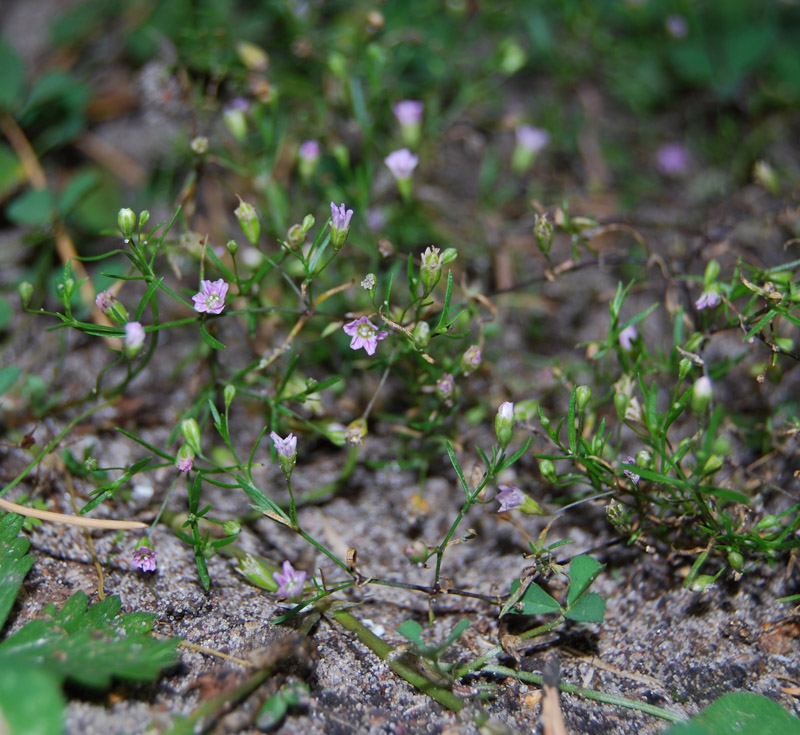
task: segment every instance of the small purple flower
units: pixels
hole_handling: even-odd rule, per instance
[[[630,470],[626,469],[622,471],[624,475],[629,478],[633,485],[637,486],[640,480],[640,475],[635,473]],[[625,464],[636,465],[636,460],[633,456],[628,456],[625,461]]]
[[[230,104],[230,108],[235,110],[239,112],[245,113],[249,111],[250,107],[250,103],[248,99],[243,97],[234,97]]]
[[[319,143],[315,140],[308,140],[301,144],[299,151],[299,156],[306,161],[313,162],[318,159],[320,151]]]
[[[689,30],[687,21],[682,15],[673,14],[668,16],[665,22],[666,29],[670,36],[676,39],[682,39],[686,37]]]
[[[656,155],[657,168],[664,176],[671,177],[679,177],[687,173],[690,163],[689,154],[685,146],[680,143],[668,143],[659,148]]]
[[[522,506],[525,501],[525,494],[515,485],[508,485],[504,484],[499,486],[500,490],[495,499],[501,502],[497,512],[505,512],[514,510]]]
[[[110,311],[116,300],[113,294],[109,291],[102,291],[97,294],[95,301],[96,306],[104,313],[106,314]]]
[[[695,303],[695,307],[699,311],[709,308],[713,308],[717,306],[720,300],[718,293],[713,290],[704,290]]]
[[[385,212],[381,209],[377,208],[369,208],[366,213],[366,221],[368,226],[372,231],[377,232],[383,229],[387,220]]]
[[[145,339],[145,330],[139,322],[128,322],[125,326],[125,348],[131,353],[137,352],[143,344]]]
[[[229,286],[222,278],[215,281],[201,280],[201,291],[193,296],[194,308],[198,313],[203,313],[220,314],[223,310],[225,306],[225,299]]]
[[[482,358],[480,347],[477,345],[471,345],[462,356],[461,365],[465,375],[468,375],[475,371],[480,365]]]
[[[353,215],[353,209],[346,209],[343,202],[338,208],[333,201],[330,205],[331,211],[332,227],[337,229],[344,230],[349,228],[351,219]]]
[[[151,547],[143,546],[134,551],[132,558],[133,564],[134,566],[144,572],[152,572],[156,570],[156,552]]]
[[[383,161],[389,169],[394,178],[399,181],[410,179],[413,172],[418,163],[418,157],[406,148],[402,148],[389,154]]]
[[[193,466],[193,459],[190,455],[185,457],[180,457],[177,463],[177,467],[182,474],[187,474],[191,470]]]
[[[302,595],[304,585],[307,575],[305,571],[296,571],[287,559],[282,566],[283,573],[275,572],[273,576],[274,581],[278,583],[278,593],[288,598],[296,598]]]
[[[638,331],[635,325],[631,324],[623,329],[619,334],[619,343],[623,350],[627,352],[631,351],[633,345],[633,341],[638,337]]]
[[[443,373],[436,383],[436,391],[439,398],[449,405],[451,404],[451,400],[455,389],[455,384],[453,375],[449,373]]]
[[[375,354],[378,341],[385,339],[388,335],[388,332],[383,330],[379,331],[370,321],[366,315],[343,326],[345,333],[352,337],[350,344],[351,349],[356,350],[363,347],[367,354],[371,356]]]
[[[532,153],[537,153],[549,143],[550,137],[549,133],[545,130],[527,125],[521,125],[516,128],[516,139],[519,146]]]
[[[270,435],[277,453],[279,457],[290,459],[296,455],[297,439],[291,432],[285,439],[281,438],[275,431],[271,431]]]
[[[393,106],[393,112],[399,123],[403,126],[415,125],[420,123],[423,114],[424,106],[422,102],[415,100],[402,100]]]

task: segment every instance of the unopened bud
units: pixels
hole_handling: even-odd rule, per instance
[[[419,321],[416,325],[412,333],[416,347],[419,349],[424,349],[428,344],[430,340],[430,325],[424,321]]]
[[[238,243],[234,240],[229,240],[226,244],[226,249],[232,257],[237,254],[239,248]]]
[[[247,553],[238,560],[238,571],[251,583],[261,588],[271,592],[277,592],[278,586],[272,575],[279,569],[253,554]]]
[[[682,358],[679,363],[679,380],[683,380],[687,376],[691,369],[693,364],[691,360],[687,358]]]
[[[427,559],[429,554],[427,544],[420,540],[417,540],[405,547],[404,552],[407,558],[412,562],[416,564],[424,564]]]
[[[234,520],[228,520],[223,523],[223,529],[226,535],[231,536],[238,536],[241,531],[241,525],[238,521]]]
[[[423,295],[427,296],[431,292],[438,282],[441,276],[442,266],[442,262],[439,249],[430,245],[423,254],[420,272],[423,286]]]
[[[194,418],[189,418],[182,421],[180,426],[181,432],[187,445],[197,454],[201,454],[201,436],[199,426],[197,422]]]
[[[646,468],[650,468],[652,465],[652,455],[650,451],[646,449],[643,449],[636,453],[635,462],[638,467]]]
[[[536,215],[534,221],[534,234],[538,247],[543,254],[547,254],[550,250],[552,245],[553,228],[546,214],[540,216]]]
[[[702,574],[697,576],[692,582],[689,589],[694,592],[704,592],[712,586],[716,580],[715,576],[706,574]]]
[[[136,224],[136,216],[132,209],[126,208],[121,208],[118,213],[118,227],[125,240],[128,241],[132,238]]]
[[[436,391],[439,398],[447,405],[452,405],[452,400],[455,390],[454,376],[449,373],[443,373],[436,383]]]
[[[744,562],[744,558],[742,554],[736,551],[730,551],[727,557],[727,560],[730,566],[737,572],[741,572],[743,568]]]
[[[31,302],[33,291],[33,286],[30,282],[24,281],[18,285],[18,292],[23,308],[27,308]]]
[[[235,397],[236,393],[236,388],[233,384],[229,384],[224,387],[223,393],[224,401],[226,409],[228,409]]]
[[[576,387],[576,408],[578,413],[581,414],[584,412],[592,394],[591,388],[584,385]]]
[[[707,409],[711,400],[713,391],[711,380],[706,376],[702,376],[694,383],[691,400],[691,406],[693,411],[698,414],[703,414]]]
[[[240,203],[234,212],[244,233],[251,244],[255,246],[258,241],[260,233],[260,225],[256,211],[254,207],[248,203],[240,199]]]
[[[512,436],[514,421],[514,403],[506,401],[500,405],[495,418],[495,431],[499,446],[504,450],[508,445]]]
[[[461,360],[461,366],[464,376],[469,375],[479,368],[482,358],[481,351],[479,345],[471,345],[464,353]]]
[[[554,463],[548,459],[543,459],[539,461],[539,469],[541,476],[553,484],[557,484],[558,480],[558,477]]]
[[[345,432],[345,439],[348,444],[352,446],[356,446],[360,445],[367,434],[367,423],[365,418],[358,418],[349,424]]]

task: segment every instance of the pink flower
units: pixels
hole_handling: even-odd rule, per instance
[[[389,154],[383,161],[389,169],[395,179],[399,181],[409,179],[418,163],[418,157],[406,148],[402,148]]]
[[[415,100],[402,100],[394,105],[392,109],[400,125],[405,126],[418,124],[421,120],[423,112],[424,106],[422,102]]]
[[[225,299],[229,286],[222,278],[215,281],[201,280],[201,291],[193,296],[194,308],[198,313],[203,313],[220,314],[223,310],[225,306]]]
[[[309,140],[300,145],[299,152],[299,156],[303,159],[310,162],[316,161],[319,156],[319,143],[315,140]]]
[[[270,436],[272,440],[279,457],[288,458],[293,458],[296,454],[297,438],[291,433],[284,439],[279,436],[275,431],[271,431]]]
[[[659,148],[656,155],[657,168],[664,176],[671,177],[679,177],[687,173],[690,163],[689,154],[685,146],[680,143],[668,143]]]
[[[525,501],[525,495],[517,486],[504,484],[499,486],[500,490],[495,499],[501,502],[497,512],[504,512],[513,510],[522,506]]]
[[[635,473],[631,470],[627,469],[623,469],[623,474],[628,477],[633,485],[638,485],[640,479],[640,475]],[[633,456],[628,456],[625,460],[625,464],[636,465],[636,460]]]
[[[331,204],[331,209],[332,227],[341,230],[348,230],[353,213],[353,209],[346,209],[343,202],[338,208],[333,201]]]
[[[191,470],[193,466],[193,457],[180,457],[177,463],[177,467],[179,471],[185,474]]]
[[[695,306],[698,311],[708,308],[713,308],[718,305],[720,298],[716,291],[711,290],[707,290],[702,292],[701,296],[695,301]]]
[[[109,291],[102,291],[97,294],[95,301],[96,306],[104,313],[108,313],[116,300],[113,294]]]
[[[132,559],[134,566],[144,572],[153,572],[156,568],[156,551],[146,546],[142,546],[134,551]]]
[[[143,344],[145,339],[145,330],[139,322],[128,322],[125,326],[125,348],[131,353],[137,352]]]
[[[277,593],[289,598],[295,598],[302,595],[304,585],[307,574],[305,571],[296,571],[287,559],[282,566],[283,574],[276,572],[273,575],[274,581],[278,583]]]
[[[633,345],[633,341],[638,337],[638,332],[635,325],[631,324],[623,329],[620,333],[618,338],[620,345],[624,351],[628,352],[631,351]]]
[[[448,405],[450,405],[455,388],[454,378],[452,374],[448,373],[443,373],[436,383],[436,390],[439,397],[442,400]]]
[[[549,133],[545,130],[527,125],[521,125],[516,128],[516,136],[517,144],[524,149],[533,153],[538,152],[548,144],[550,139]]]
[[[380,331],[374,326],[366,316],[362,317],[342,326],[345,333],[352,337],[350,344],[351,349],[356,350],[363,347],[369,356],[374,355],[377,348],[377,342],[384,339],[388,336],[388,332],[382,330]]]

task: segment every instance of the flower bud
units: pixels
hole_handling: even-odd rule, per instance
[[[33,291],[33,286],[30,282],[24,281],[18,285],[18,292],[23,308],[27,308],[31,302]]]
[[[449,373],[443,373],[436,383],[436,391],[439,399],[447,405],[452,405],[452,400],[455,390],[454,376]]]
[[[717,260],[712,259],[707,264],[704,275],[704,287],[707,288],[715,282],[720,272],[720,266]]]
[[[477,345],[472,345],[463,353],[461,360],[461,368],[464,375],[467,376],[476,371],[481,363],[482,356],[480,347]]]
[[[506,401],[500,405],[495,418],[495,431],[499,446],[504,450],[508,445],[512,436],[514,421],[514,403]]]
[[[679,363],[679,380],[683,380],[687,376],[690,371],[692,367],[692,361],[688,358],[682,358]]]
[[[128,208],[121,208],[118,213],[118,227],[125,240],[128,241],[132,238],[136,224],[136,216],[132,209]]]
[[[716,582],[716,576],[705,574],[700,574],[692,582],[689,589],[694,592],[704,592],[709,589]]]
[[[412,333],[415,345],[419,349],[424,349],[428,344],[430,340],[430,326],[426,321],[421,321],[416,324]]]
[[[548,459],[543,459],[539,461],[539,470],[541,475],[552,484],[557,484],[558,480],[558,477],[554,463]]]
[[[365,418],[358,418],[349,424],[345,432],[345,439],[347,443],[352,446],[359,446],[367,434],[367,423]]]
[[[225,408],[228,409],[235,397],[236,393],[236,388],[233,384],[229,384],[224,387],[223,393]]]
[[[142,210],[139,214],[139,229],[143,228],[149,220],[151,216],[150,212],[147,210]]]
[[[708,377],[702,376],[694,383],[691,399],[691,407],[694,412],[698,414],[703,414],[707,409],[711,400],[713,391],[712,384]]]
[[[277,567],[255,555],[248,553],[238,560],[238,570],[248,581],[257,586],[270,592],[276,592],[278,588],[278,583],[273,579],[273,574],[278,571]]]
[[[536,215],[534,219],[534,234],[538,247],[543,254],[547,254],[550,250],[552,245],[553,228],[546,214],[540,216]]]
[[[223,529],[226,535],[231,536],[238,536],[241,531],[241,525],[238,521],[234,520],[228,520],[223,523]]]
[[[778,517],[772,514],[770,514],[763,517],[755,526],[755,530],[767,530],[773,528],[779,527],[780,523]]]
[[[728,564],[737,572],[741,572],[743,568],[744,562],[744,558],[742,554],[736,551],[730,551],[727,557]]]
[[[135,356],[140,350],[145,340],[145,333],[144,329],[140,323],[135,321],[126,323],[124,328],[125,332],[124,345],[126,354],[130,357]]]
[[[579,415],[583,413],[592,395],[591,388],[584,385],[576,387],[576,409]]]
[[[201,436],[199,427],[197,421],[193,418],[189,418],[181,421],[180,429],[186,443],[196,454],[202,454],[201,447]]]
[[[92,457],[87,457],[84,461],[83,465],[84,469],[88,472],[92,472],[96,471],[98,466],[98,462],[96,458]]]
[[[445,265],[455,261],[458,256],[458,252],[456,248],[449,247],[444,250],[441,256],[441,261],[442,265]]]
[[[411,562],[417,564],[423,564],[427,561],[429,554],[427,544],[420,540],[416,540],[404,548],[404,553]]]
[[[247,120],[244,111],[238,107],[234,106],[225,109],[223,113],[223,120],[231,135],[238,141],[243,141],[247,135]]]
[[[179,450],[176,458],[175,465],[179,471],[185,474],[189,472],[192,468],[195,454],[194,450],[187,444],[183,444]]]
[[[704,475],[709,475],[715,473],[723,466],[724,462],[723,457],[713,454],[708,457],[702,469]]]
[[[200,156],[204,155],[208,151],[209,143],[209,139],[205,136],[196,136],[190,143],[190,147],[192,151],[196,154]]]
[[[650,468],[652,465],[652,455],[650,451],[646,449],[643,449],[636,453],[635,462],[638,467],[646,468]]]
[[[525,399],[514,404],[514,415],[515,421],[518,420],[526,422],[532,421],[534,417],[538,415],[538,403],[532,399]]]
[[[229,240],[226,244],[226,249],[231,256],[235,256],[237,253],[239,248],[238,243],[234,240]]]
[[[617,391],[614,395],[614,405],[617,416],[620,421],[624,420],[630,400],[629,396],[624,391]]]
[[[423,253],[420,272],[423,286],[423,295],[428,296],[441,278],[442,264],[439,249],[430,245]]]
[[[254,207],[240,198],[240,205],[233,211],[236,216],[243,231],[250,243],[255,246],[258,242],[260,231],[260,225],[256,211]]]

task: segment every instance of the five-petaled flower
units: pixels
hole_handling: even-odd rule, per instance
[[[302,595],[304,585],[307,574],[305,571],[296,571],[287,559],[282,566],[283,573],[275,572],[273,575],[274,580],[278,585],[277,593],[289,598],[296,598]]]
[[[379,331],[370,321],[366,315],[343,326],[345,333],[352,337],[350,344],[351,349],[356,350],[363,347],[369,356],[374,355],[377,348],[377,342],[384,339],[388,336],[388,332],[383,330]]]
[[[389,154],[384,160],[384,162],[396,180],[400,181],[409,179],[418,163],[418,157],[406,148],[402,148]]]
[[[144,572],[153,572],[156,568],[156,551],[146,546],[142,546],[134,551],[132,559],[134,566]]]
[[[500,490],[496,496],[496,500],[500,501],[500,506],[497,512],[505,512],[517,509],[525,503],[525,494],[515,485],[510,485],[504,484],[499,486]]]
[[[201,280],[201,291],[193,296],[194,308],[198,313],[220,314],[223,310],[225,306],[225,299],[229,286],[223,279],[218,279],[217,281]]]

